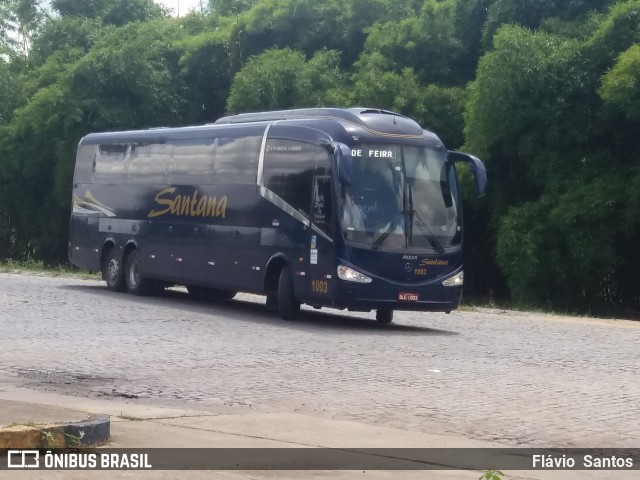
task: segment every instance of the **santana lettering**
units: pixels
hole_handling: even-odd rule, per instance
[[[157,204],[166,207],[160,210],[153,210],[148,213],[148,218],[152,218],[164,215],[169,213],[174,215],[181,216],[220,218],[225,218],[227,205],[227,197],[223,196],[218,201],[217,197],[210,197],[206,195],[200,195],[196,189],[192,195],[179,195],[172,196],[176,189],[172,186],[161,191],[154,197]]]

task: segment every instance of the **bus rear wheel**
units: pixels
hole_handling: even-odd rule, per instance
[[[113,291],[119,292],[124,291],[126,287],[121,258],[117,249],[112,247],[102,265],[102,274],[103,278],[106,282],[108,288]]]
[[[293,281],[290,268],[286,265],[280,272],[278,286],[278,309],[280,317],[285,320],[294,320],[299,312],[300,304],[294,299],[293,285]]]
[[[133,250],[128,256],[125,269],[125,278],[127,291],[134,295],[144,295],[149,293],[151,285],[150,280],[144,278],[142,275],[140,256],[137,250]]]
[[[389,309],[378,309],[376,312],[376,319],[378,323],[385,324],[391,323],[393,320],[393,310]]]

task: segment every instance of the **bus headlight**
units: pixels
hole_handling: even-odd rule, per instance
[[[459,286],[463,286],[464,282],[464,273],[465,272],[461,271],[460,272],[453,276],[447,279],[442,282],[442,285],[448,287]]]
[[[350,268],[343,265],[339,265],[337,269],[338,277],[342,280],[360,283],[371,283],[372,279],[369,277]]]

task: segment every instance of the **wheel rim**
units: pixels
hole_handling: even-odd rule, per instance
[[[138,263],[135,259],[131,263],[129,270],[129,283],[131,287],[133,287],[137,286],[140,280],[140,271]]]
[[[109,260],[108,267],[108,276],[111,281],[112,281],[116,280],[119,274],[120,267],[117,259],[113,258]]]

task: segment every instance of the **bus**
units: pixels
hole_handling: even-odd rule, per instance
[[[390,323],[396,310],[451,312],[460,304],[464,280],[462,250],[463,239],[462,206],[455,164],[465,162],[473,174],[475,194],[483,195],[487,180],[484,164],[473,155],[447,150],[439,138],[411,119],[389,111],[365,108],[316,108],[231,115],[208,125],[88,134],[79,143],[74,173],[68,254],[71,263],[82,269],[101,272],[109,289],[139,295],[172,285],[185,285],[189,293],[214,299],[231,299],[238,291],[264,295],[268,309],[276,310],[283,319],[295,319],[302,304],[365,312],[375,310],[377,322]]]

